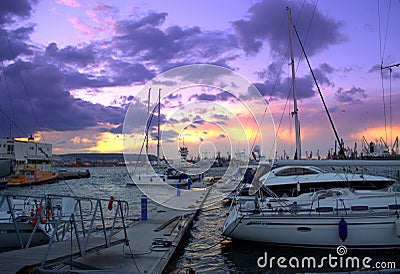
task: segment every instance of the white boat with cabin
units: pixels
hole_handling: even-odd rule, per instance
[[[301,194],[297,197],[279,198],[270,197],[261,200],[247,201],[240,202],[231,208],[223,226],[223,235],[236,239],[254,241],[282,245],[321,248],[336,247],[342,245],[354,248],[400,248],[400,221],[399,217],[400,203],[398,205],[399,193],[384,191],[357,191],[346,188],[338,188]]]

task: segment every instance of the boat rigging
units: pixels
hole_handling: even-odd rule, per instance
[[[334,133],[340,149],[339,152],[339,157],[346,158],[344,151],[344,147],[343,143],[339,137],[331,116],[328,109],[317,81],[309,60],[296,28],[291,19],[291,14],[290,9],[291,8],[287,7],[288,14],[290,41],[291,58],[292,66],[292,76],[294,77],[293,51],[292,45],[291,30],[292,26],[298,39],[302,51],[304,55],[316,86],[318,91],[327,115]],[[295,115],[296,139],[296,151],[298,146],[300,146],[300,137],[297,137],[297,134],[300,134],[300,127],[298,130],[299,122],[297,116],[297,102],[298,101],[294,100],[294,111]],[[293,94],[295,98],[295,91],[294,82],[292,79],[293,83]]]

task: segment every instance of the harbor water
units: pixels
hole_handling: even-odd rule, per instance
[[[367,250],[347,250],[346,258],[359,258],[359,266],[355,267],[349,263],[345,264],[344,256],[338,255],[338,249],[326,249],[322,250],[280,247],[258,243],[232,240],[221,235],[221,228],[230,207],[221,203],[216,203],[200,212],[186,238],[182,248],[177,253],[167,268],[167,272],[178,273],[187,273],[191,270],[200,273],[272,273],[283,272],[287,273],[310,272],[331,272],[365,270],[387,270],[400,267],[400,251],[386,250],[375,251]],[[65,181],[60,181],[53,184],[19,188],[11,188],[0,190],[0,194],[11,194],[32,195],[55,194],[70,195],[109,199],[111,195],[116,199],[126,200],[129,204],[129,219],[141,219],[141,198],[143,193],[135,186],[126,186],[130,179],[126,167],[90,167],[91,178],[76,179]],[[302,266],[303,258],[315,258],[316,266],[308,265],[309,259],[305,260],[306,264]],[[147,205],[149,211],[154,210],[157,204],[149,199]],[[368,265],[372,269],[366,269],[361,262],[365,258],[370,258]],[[283,258],[280,262],[278,265],[278,258]],[[132,245],[136,239],[131,239]]]

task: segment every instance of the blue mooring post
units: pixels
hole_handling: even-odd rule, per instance
[[[191,179],[190,178],[186,179],[188,180],[187,183],[188,183],[187,188],[189,191],[191,187]]]
[[[180,184],[177,184],[177,196],[180,196]]]
[[[142,195],[141,198],[141,220],[147,220],[147,197],[144,195]]]

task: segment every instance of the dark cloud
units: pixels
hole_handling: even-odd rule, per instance
[[[314,14],[314,7],[311,3],[303,2],[272,0],[263,0],[250,7],[248,11],[248,18],[235,21],[233,25],[240,38],[240,42],[245,52],[252,54],[260,51],[265,41],[269,43],[271,53],[276,54],[281,54],[287,52],[288,38],[287,14],[286,7],[289,6],[292,12],[292,19],[305,45],[307,54],[311,56],[320,51],[327,48],[332,45],[342,42],[346,39],[340,32],[341,23],[323,14],[317,8]],[[300,51],[296,48],[294,56],[299,56]],[[310,21],[312,17],[312,23],[309,30]],[[307,43],[304,42],[307,37]],[[304,36],[308,33],[308,37]]]
[[[198,100],[207,101],[213,101],[217,100],[217,96],[212,94],[203,93],[201,94],[196,94],[190,97],[190,100],[194,98]]]
[[[164,106],[170,109],[174,109],[175,108],[179,109],[183,106],[182,99],[181,101],[182,96],[181,94],[177,92],[174,92],[167,95],[161,99],[163,103],[163,107]]]
[[[272,100],[276,98],[279,99],[286,99],[290,96],[292,96],[291,82],[291,78],[286,78],[276,82],[267,81],[263,83],[255,83],[254,85],[257,89],[260,94],[268,100]],[[314,89],[314,82],[310,74],[302,77],[296,77],[296,84],[297,98],[300,99],[309,98],[315,96],[316,92]],[[259,95],[255,94],[248,93],[247,97],[255,98]],[[254,91],[254,89],[250,89]]]
[[[161,139],[163,142],[174,143],[179,135],[179,133],[173,130],[166,130],[161,132]],[[153,134],[152,136],[155,141],[157,137],[158,136]]]
[[[215,123],[222,125],[227,125],[226,121],[230,120],[228,116],[223,114],[218,114],[216,113],[211,116],[212,119],[215,119]]]
[[[213,118],[218,120],[227,121],[229,120],[228,116],[223,114],[218,114],[216,113],[212,115],[212,119]]]
[[[148,123],[149,125],[149,130],[152,131],[157,131],[158,129],[158,120],[157,109],[150,114],[150,115]],[[166,120],[166,115],[161,113],[160,116],[160,124],[164,124],[169,121]]]
[[[389,69],[385,69],[381,70],[381,65],[377,64],[376,64],[369,69],[368,72],[369,73],[379,74],[379,77],[383,76],[385,80],[386,79],[389,79],[390,77],[393,79],[400,79],[400,72],[397,70],[393,70],[392,68],[391,72]]]
[[[320,64],[318,68],[313,69],[314,73],[315,76],[319,85],[334,86],[334,84],[329,80],[328,75],[328,74],[332,74],[334,72],[334,68],[333,68],[329,65],[325,63],[321,64]]]
[[[277,64],[273,63],[267,67],[267,69],[261,72],[266,80],[262,83],[255,83],[256,90],[249,88],[246,98],[256,98],[259,94],[252,94],[257,91],[268,100],[281,99],[286,99],[289,95],[292,96],[292,78],[282,78],[283,73]],[[311,73],[300,77],[296,75],[296,84],[297,98],[300,99],[313,97],[318,92],[314,87],[315,83]],[[335,86],[329,79],[329,75],[333,73],[336,69],[325,63],[321,63],[318,67],[313,69],[314,74],[321,89],[324,86]]]
[[[0,98],[2,109],[13,121],[17,127],[23,129],[24,132],[14,131],[15,136],[23,134],[30,134],[40,130],[56,130],[60,131],[85,129],[85,128],[98,125],[98,123],[110,123],[116,125],[123,123],[124,113],[124,109],[115,107],[106,107],[99,104],[94,104],[75,98],[67,91],[63,88],[64,76],[58,68],[52,65],[45,65],[35,64],[19,61],[8,66],[4,72],[7,80],[7,87],[5,81],[0,81],[1,89],[9,91],[0,93]]]
[[[191,123],[196,124],[203,125],[205,122],[205,120],[200,118],[196,118],[198,119],[194,118],[196,119]]]
[[[336,91],[335,96],[336,100],[341,103],[362,103],[361,99],[365,99],[367,96],[366,97],[366,92],[364,89],[360,88],[353,87],[349,90],[345,90],[342,88]]]
[[[211,91],[216,94],[205,93],[195,94],[190,97],[189,100],[211,101],[220,101],[224,102],[225,101],[231,100],[233,101],[237,99],[234,95],[228,92],[224,91],[216,93],[214,92],[216,91]]]
[[[125,34],[129,33],[133,30],[140,29],[146,27],[152,26],[153,27],[160,25],[164,22],[168,14],[166,13],[162,13],[150,12],[150,13],[143,17],[137,20],[133,19],[129,20],[123,20],[119,22],[118,23],[116,27],[117,33],[121,34]]]
[[[95,54],[92,46],[88,46],[81,48],[74,46],[68,46],[60,50],[58,48],[56,43],[51,43],[46,47],[45,53],[50,57],[59,62],[70,65],[75,65],[79,67],[86,67],[89,65],[95,65]]]
[[[6,23],[8,22],[12,22],[15,16],[19,17],[26,18],[30,17],[31,13],[33,10],[33,5],[36,5],[38,1],[36,0],[3,0],[1,1],[0,2],[0,15],[2,22]]]
[[[198,127],[194,124],[189,124],[189,125],[184,127],[184,130],[186,130],[190,128],[195,129]]]
[[[132,63],[115,60],[109,64],[109,68],[111,73],[111,85],[115,86],[120,85],[129,85],[135,83],[144,83],[146,82],[155,76],[155,72],[146,68],[143,64],[137,63]]]
[[[135,83],[144,83],[155,76],[154,72],[146,68],[143,64],[126,62],[99,54],[94,45],[90,45],[80,48],[69,46],[59,50],[56,43],[51,43],[46,48],[44,57],[47,58],[47,62],[53,63],[63,70],[65,77],[65,87],[70,89],[83,88],[96,88],[112,86],[120,86],[129,85]],[[105,67],[100,73],[97,71],[92,72],[89,67],[94,67],[102,65]],[[80,68],[82,72],[78,71],[77,68]]]
[[[106,131],[108,131],[112,133],[118,134],[122,134],[123,125],[119,125],[118,127],[110,129],[110,131],[107,127]]]
[[[378,70],[380,73],[381,69],[381,65],[377,64],[374,65],[370,68],[368,72],[371,73],[376,73]]]
[[[152,12],[138,20],[131,19],[122,21],[117,24],[117,35],[110,42],[110,48],[121,57],[135,56],[136,59],[140,59],[155,65],[159,68],[159,72],[163,72],[179,66],[201,62],[204,63],[213,63],[226,66],[228,61],[238,57],[231,51],[238,48],[238,43],[236,37],[229,33],[222,31],[203,31],[197,26],[187,28],[183,28],[175,25],[163,30],[161,25],[167,17],[167,13],[160,13]]]
[[[185,117],[180,120],[181,123],[185,123],[190,122],[190,119],[187,117]]]
[[[2,59],[2,61],[7,60],[12,60],[22,55],[28,55],[28,56],[33,54],[34,47],[32,45],[28,44],[29,36],[34,30],[34,26],[27,27],[22,27],[15,30],[11,30],[0,29],[0,56]]]

